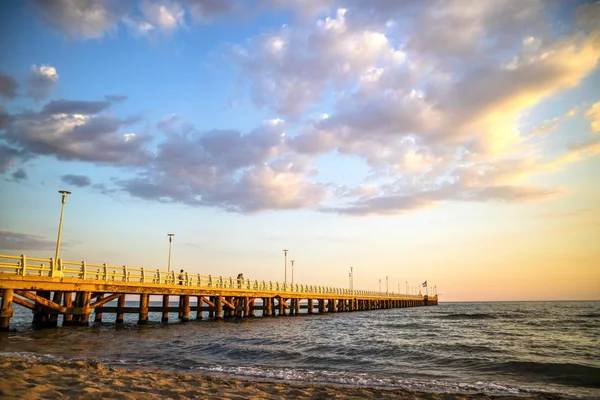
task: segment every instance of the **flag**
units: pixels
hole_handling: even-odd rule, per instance
[[[425,281],[422,285],[423,287],[427,287],[427,281]]]

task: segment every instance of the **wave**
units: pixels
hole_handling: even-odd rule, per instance
[[[419,378],[400,378],[378,374],[360,373],[352,373],[344,371],[338,371],[311,369],[285,368],[277,368],[262,366],[243,366],[207,365],[193,368],[192,370],[202,374],[211,374],[228,377],[235,376],[244,379],[251,379],[263,381],[291,381],[315,384],[327,384],[376,388],[397,389],[430,393],[463,394],[485,393],[495,395],[519,395],[534,394],[557,395],[565,394],[552,389],[537,390],[509,385],[505,383],[487,381],[467,382],[454,382],[437,379],[433,376],[428,376],[423,379]]]
[[[476,320],[493,319],[497,319],[497,317],[493,315],[489,314],[481,313],[468,314],[464,313],[460,313],[456,314],[449,314],[437,317],[438,319],[453,320]]]
[[[584,314],[580,314],[577,316],[584,318],[600,318],[600,313],[588,313]]]
[[[534,376],[538,379],[551,382],[572,386],[592,388],[600,388],[600,368],[585,365],[569,363],[546,363],[527,361],[509,361],[507,362],[490,365],[487,370],[502,372],[517,373],[523,376]]]

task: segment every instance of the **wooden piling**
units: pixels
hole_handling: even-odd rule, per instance
[[[101,323],[102,321],[103,315],[101,311],[96,310],[94,314],[94,323]],[[98,298],[97,297],[97,301],[101,301],[104,297],[104,294],[100,294]]]
[[[182,298],[182,313],[181,322],[187,322],[189,321],[190,307],[190,296],[188,295],[183,295]]]
[[[203,296],[197,296],[197,307],[196,318],[197,320],[201,320],[202,318],[202,307],[204,303],[203,298],[204,300]]]
[[[162,302],[162,309],[161,322],[163,323],[167,323],[169,319],[169,311],[168,311],[170,295],[163,295]]]
[[[314,303],[312,298],[311,298],[309,299],[308,300],[308,306],[307,313],[309,314],[313,314],[314,312]]]
[[[10,321],[13,314],[12,304],[14,295],[14,289],[4,289],[2,293],[2,299],[0,309],[0,331],[9,331]]]
[[[141,294],[140,296],[139,313],[139,318],[138,323],[139,325],[143,325],[147,323],[148,319],[148,315],[149,295],[147,294]]]
[[[118,298],[117,313],[116,320],[116,324],[123,324],[124,322],[124,315],[123,310],[125,307],[125,294],[123,294]]]
[[[90,301],[91,303],[91,292],[83,292],[82,295],[82,302],[81,306],[82,310],[81,316],[79,324],[81,326],[88,326],[89,324],[89,319],[91,312]]]
[[[70,309],[73,307],[73,296],[72,292],[64,292],[63,295],[63,304],[65,308]],[[71,314],[64,314],[63,318],[63,322],[62,325],[65,326],[69,326],[73,325],[73,315]]]

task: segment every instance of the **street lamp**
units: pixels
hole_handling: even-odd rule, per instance
[[[57,192],[62,195],[62,200],[61,213],[59,223],[58,233],[57,240],[55,255],[55,260],[53,262],[58,263],[59,256],[60,252],[60,243],[62,231],[62,226],[64,214],[64,209],[67,197],[67,195],[71,194],[71,191],[61,190]]]
[[[409,294],[408,289],[408,284],[406,280],[405,282],[406,290],[406,294]]]
[[[284,278],[284,283],[287,284],[287,256],[288,250],[286,249],[283,250],[284,254],[284,271],[285,269]]]
[[[379,291],[381,294],[381,279],[379,279]]]
[[[170,274],[171,270],[171,255],[172,239],[174,235],[175,234],[173,234],[171,233],[166,235],[169,237],[169,247],[168,264],[168,271]]]
[[[388,276],[386,276],[386,294],[389,293],[389,283]]]
[[[350,267],[350,289],[353,290],[353,267]]]
[[[294,283],[294,262],[296,261],[292,260],[291,261],[292,273],[292,277],[291,282],[293,286]]]

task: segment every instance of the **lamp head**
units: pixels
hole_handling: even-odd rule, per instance
[[[71,192],[66,190],[60,190],[57,192],[64,195],[68,195],[72,193]]]

